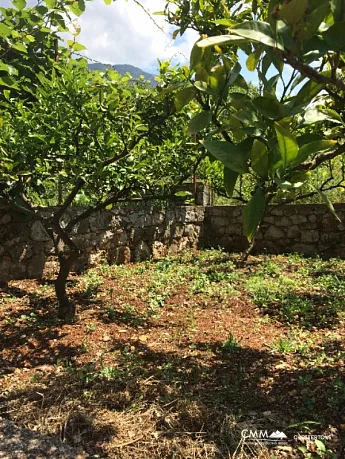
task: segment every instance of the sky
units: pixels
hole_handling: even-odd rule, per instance
[[[164,60],[172,59],[173,64],[187,65],[192,47],[199,37],[196,31],[187,30],[182,37],[178,36],[174,41],[171,36],[176,27],[167,24],[162,15],[154,15],[155,12],[164,10],[167,0],[137,0],[145,7],[146,12],[133,0],[117,0],[109,5],[104,4],[104,0],[86,1],[86,10],[79,18],[75,18],[75,25],[81,26],[81,33],[76,39],[88,48],[81,53],[89,58],[103,63],[116,64],[128,64],[136,66],[149,73],[158,74],[158,66],[157,59]],[[242,74],[246,80],[258,84],[256,72],[249,72],[246,68],[244,55],[239,59],[242,66]],[[0,0],[0,6],[11,6],[11,0]],[[27,0],[27,6],[34,6],[38,0]],[[74,37],[65,35],[61,38],[66,40]]]
[[[172,59],[172,63],[188,64],[191,49],[199,37],[198,33],[192,30],[187,30],[181,38],[180,34],[174,41],[171,36],[176,27],[167,24],[162,15],[154,15],[155,12],[163,10],[167,0],[139,0],[147,12],[146,12],[132,0],[118,0],[110,5],[105,5],[104,0],[94,0],[86,3],[86,11],[78,18],[78,22],[81,27],[81,32],[77,40],[88,48],[83,54],[88,57],[104,63],[117,64],[130,64],[138,67],[145,71],[156,74],[158,68],[157,59],[164,60]],[[256,74],[246,70],[244,54],[241,59],[242,69],[242,74],[248,81],[257,82]]]
[[[78,18],[78,22],[81,27],[81,33],[77,40],[87,47],[85,55],[102,63],[119,64],[129,64],[139,67],[143,70],[153,73],[157,72],[157,59],[166,60],[173,58],[175,62],[187,63],[191,49],[198,37],[197,33],[190,30],[176,40],[172,40],[172,34],[175,28],[166,23],[163,16],[151,15],[158,26],[153,21],[147,13],[132,0],[118,0],[110,5],[105,5],[104,0],[95,0],[86,3],[86,11]],[[139,0],[150,14],[164,9],[167,0]]]

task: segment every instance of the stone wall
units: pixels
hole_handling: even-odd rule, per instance
[[[103,260],[109,263],[123,263],[151,258],[158,259],[170,253],[176,253],[188,248],[213,247],[221,247],[229,251],[243,251],[248,245],[242,234],[241,207],[231,206],[200,207],[186,206],[167,207],[151,206],[144,207],[130,206],[95,214],[75,228],[73,236],[83,250],[84,255],[75,268],[79,270]],[[323,204],[309,205],[270,206],[258,237],[256,251],[272,253],[297,252],[301,253],[345,257],[345,226],[337,221]],[[40,223],[29,218],[0,208],[0,282],[16,278],[39,277],[54,269],[55,260],[52,243]],[[334,206],[341,219],[345,222],[345,204],[339,204]],[[67,218],[83,210],[80,208],[72,208]]]
[[[158,259],[169,253],[175,253],[188,248],[198,248],[202,236],[205,207],[164,207],[152,206],[142,207],[132,206],[130,207],[121,207],[115,210],[95,213],[88,219],[81,222],[74,230],[73,237],[83,251],[83,255],[74,268],[79,271],[87,266],[91,266],[101,261],[106,261],[111,264],[119,264],[151,258]],[[13,212],[9,213],[6,209],[0,209],[0,281],[5,281],[9,279],[39,277],[55,268],[56,261],[53,255],[54,251],[52,242],[40,222],[34,221],[27,217]],[[71,208],[67,216],[67,220],[81,212],[83,208]]]
[[[269,206],[258,236],[255,248],[255,252],[280,253],[296,252],[309,255],[318,254],[324,256],[337,256],[345,258],[345,225],[337,221],[324,204],[312,204],[300,205],[287,205],[283,206],[273,205]],[[206,208],[204,226],[204,235],[203,246],[210,247],[222,247],[229,251],[243,251],[248,245],[247,240],[242,234],[242,227],[241,208],[236,206],[230,207],[218,207]],[[345,204],[334,204],[335,210],[340,219],[345,223]]]

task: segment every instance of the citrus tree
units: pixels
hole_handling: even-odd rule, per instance
[[[84,59],[73,59],[71,53],[77,46],[76,42],[70,43],[70,49],[59,47],[57,56],[55,45],[56,33],[65,29],[66,12],[81,13],[83,2],[58,2],[47,0],[43,8],[40,2],[33,8],[25,8],[25,1],[13,1],[15,8],[2,11],[0,30],[3,34],[1,70],[6,74],[0,81],[4,88],[1,99],[0,146],[0,203],[41,222],[53,243],[60,267],[55,287],[59,305],[58,314],[61,319],[75,314],[75,307],[68,297],[66,283],[70,270],[81,253],[72,232],[79,223],[97,211],[109,208],[120,201],[136,199],[168,198],[199,163],[202,154],[186,134],[187,113],[177,113],[171,94],[161,94],[149,85],[132,83],[129,76],[120,76],[116,71],[90,72]],[[86,205],[73,217],[69,217],[68,208],[82,200]],[[179,79],[179,72],[162,64],[162,79],[168,73],[172,78]],[[37,203],[52,203],[58,205],[48,211],[43,207],[37,207]],[[24,37],[29,41],[20,48],[18,40]],[[31,47],[41,55],[31,54]]]
[[[184,86],[172,86],[179,109],[192,100],[198,101],[200,109],[190,123],[190,130],[199,135],[201,143],[210,155],[223,163],[225,185],[230,196],[241,177],[250,175],[253,185],[250,199],[243,209],[243,223],[245,236],[252,242],[268,204],[277,193],[295,190],[307,184],[313,171],[334,158],[342,156],[345,151],[344,132],[345,72],[345,3],[341,0],[247,0],[243,1],[173,0],[168,3],[164,12],[168,21],[177,26],[175,37],[190,28],[199,32],[200,38],[191,50],[189,74]],[[260,94],[251,94],[242,72],[243,61],[249,71],[256,72]],[[321,194],[333,212],[333,207],[321,190],[311,190]],[[233,91],[234,86],[243,87],[244,91]]]

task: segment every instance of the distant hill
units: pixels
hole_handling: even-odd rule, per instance
[[[154,79],[155,75],[144,71],[137,67],[131,65],[125,64],[118,64],[114,65],[97,63],[93,63],[88,65],[91,70],[104,70],[109,67],[115,70],[122,75],[127,74],[125,73],[130,73],[134,79],[139,79],[142,74],[146,78],[144,79],[150,81],[153,86],[157,86],[157,82]]]

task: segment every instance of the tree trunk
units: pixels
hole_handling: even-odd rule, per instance
[[[238,267],[244,267],[247,261],[249,256],[252,252],[255,246],[256,241],[256,237],[261,225],[259,225],[247,249],[243,252],[241,257],[238,263]]]
[[[58,276],[55,282],[55,290],[58,301],[58,317],[61,319],[69,319],[75,317],[75,304],[70,300],[66,291],[66,285],[69,274],[73,263],[78,257],[78,253],[72,252],[68,257],[63,260],[60,259],[60,267]]]

